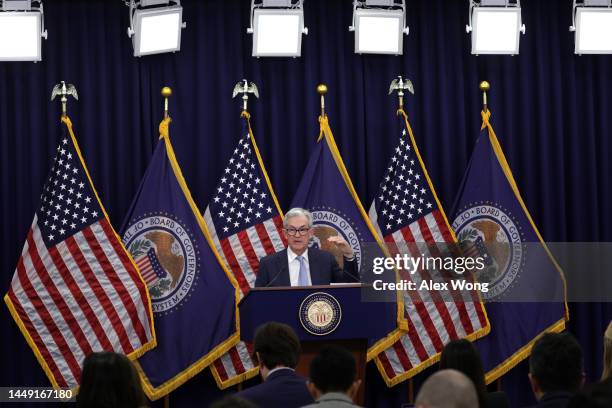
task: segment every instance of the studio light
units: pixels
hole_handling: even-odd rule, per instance
[[[469,25],[466,26],[466,31],[472,35],[472,54],[502,54],[517,55],[519,52],[519,39],[520,33],[525,34],[525,26],[522,22],[521,17],[521,13],[520,0],[482,0],[478,2],[470,0],[469,15]]]
[[[181,42],[181,30],[187,26],[182,20],[182,13],[183,9],[180,4],[180,0],[142,0],[138,1],[132,0],[129,2],[130,12],[130,26],[128,29],[128,36],[132,39],[134,51],[134,56],[140,57],[146,55],[180,51]]]
[[[403,53],[403,34],[408,35],[410,29],[406,26],[405,9],[405,4],[404,0],[369,0],[361,1],[355,0],[353,3],[353,24],[349,27],[349,31],[355,31],[355,53],[389,54],[400,55]]]
[[[612,0],[586,0],[579,2],[574,0],[573,7],[573,24],[569,30],[575,32],[575,54],[612,54]]]
[[[301,50],[302,34],[307,35],[309,30],[304,26],[303,0],[263,0],[259,1],[251,0],[251,25],[246,32],[253,35],[253,44],[252,55],[256,57],[301,57]]]
[[[39,61],[42,59],[41,47],[41,38],[47,38],[47,32],[44,28],[43,7],[42,0],[5,0],[1,2],[0,16],[0,61]]]

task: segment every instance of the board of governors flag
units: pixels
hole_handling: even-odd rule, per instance
[[[254,285],[259,266],[259,259],[267,255],[283,250],[287,244],[282,231],[282,213],[257,146],[249,121],[250,116],[246,111],[241,114],[242,130],[237,143],[217,185],[212,199],[203,215],[215,246],[226,266],[233,274],[240,287],[242,296],[246,295]],[[211,365],[211,371],[219,387],[223,389],[258,375],[258,366],[251,360],[252,344],[241,341]]]
[[[333,253],[341,268],[343,264],[343,254],[326,240],[332,236],[341,236],[347,241],[354,251],[361,277],[369,276],[370,260],[375,256],[384,256],[384,247],[377,235],[358,197],[334,139],[327,116],[319,116],[320,134],[293,199],[291,208],[299,207],[307,209],[312,213],[314,236],[311,245]],[[388,312],[396,314],[396,326],[384,339],[369,339],[367,354],[367,362],[400,338],[407,328],[402,297],[394,296],[391,301],[396,301],[394,307],[390,307]],[[364,318],[376,318],[376,316],[364,316]],[[357,281],[361,278],[355,277]]]
[[[491,324],[491,333],[474,343],[482,356],[487,383],[492,382],[504,374],[529,355],[534,342],[539,335],[549,331],[564,331],[567,313],[565,279],[562,271],[545,244],[525,205],[490,121],[490,112],[482,112],[482,129],[476,143],[455,204],[453,227],[460,243],[466,250],[490,259],[483,270],[476,272],[478,281],[490,284],[488,292],[482,294]]]
[[[139,359],[136,365],[143,382],[143,388],[150,399],[155,400],[169,393],[201,371],[238,342],[239,336],[239,322],[237,306],[239,291],[232,274],[221,264],[203,219],[192,198],[175,156],[168,134],[169,117],[160,123],[160,138],[125,222],[122,235],[125,244],[135,261],[143,268],[151,297],[158,344],[157,348]]]
[[[54,388],[75,388],[79,385],[83,359],[92,352],[113,351],[135,359],[156,345],[149,297],[145,284],[111,224],[93,185],[73,132],[70,119],[64,115],[62,119],[62,136],[36,212],[7,294],[4,299],[13,317]]]
[[[417,258],[421,256],[438,257],[452,256],[456,240],[421,157],[405,111],[401,108],[398,112],[398,142],[395,148],[376,196],[369,210],[370,219],[392,253],[405,254]],[[455,290],[451,297],[433,289],[420,290],[403,291],[406,316],[409,324],[408,332],[389,348],[377,356],[375,361],[387,384],[392,386],[411,377],[437,361],[445,344],[452,340],[463,338],[473,340],[486,335],[489,330],[489,323],[481,300],[475,291]],[[402,278],[414,282],[417,286],[430,281],[447,282],[449,277],[438,271],[421,268],[413,274],[402,274]]]

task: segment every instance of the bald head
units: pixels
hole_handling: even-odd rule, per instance
[[[477,396],[474,385],[470,379],[462,373],[456,370],[446,369],[437,372],[428,378],[422,386],[417,396],[416,403],[416,408],[473,408],[479,405]]]

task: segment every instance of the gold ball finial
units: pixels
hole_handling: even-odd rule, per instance
[[[161,95],[165,98],[167,98],[171,96],[172,94],[172,90],[171,88],[166,86],[167,87],[163,87],[161,91]]]
[[[479,85],[480,90],[486,92],[490,90],[490,86],[489,82],[485,81],[481,81]]]
[[[317,88],[317,93],[321,95],[325,95],[327,93],[328,89],[326,84],[318,84],[316,90]]]

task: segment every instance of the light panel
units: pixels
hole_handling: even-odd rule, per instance
[[[521,29],[521,7],[502,8],[474,7],[473,12],[472,54],[508,54],[515,55],[519,53],[519,37]]]
[[[301,54],[301,43],[303,28],[303,10],[295,10],[255,9],[253,16],[253,50],[252,55],[258,57],[273,57],[284,56],[299,57]]]
[[[42,59],[41,54],[41,25],[42,17],[39,12],[2,12],[0,15],[0,61],[39,61]]]
[[[403,10],[377,10],[359,9],[355,11],[355,53],[362,53],[389,54],[399,55],[403,53]]]
[[[162,53],[179,51],[181,42],[182,18],[182,7],[178,6],[172,6],[145,10],[137,9],[134,14],[134,34],[133,38],[134,50],[134,56],[139,56]]]
[[[576,12],[575,54],[608,54],[612,53],[612,9],[608,8],[591,8],[577,7]]]

